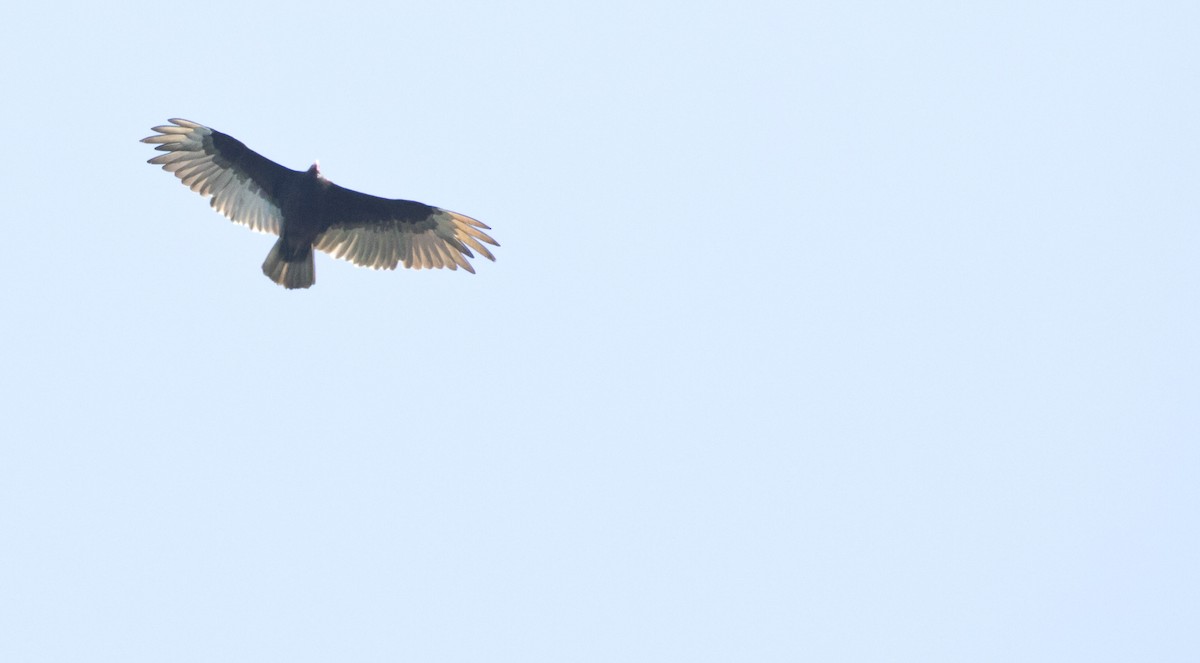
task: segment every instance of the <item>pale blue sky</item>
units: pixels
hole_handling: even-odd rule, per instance
[[[0,661],[261,661],[1194,661],[1200,659],[1200,386],[1197,348],[1200,4],[1179,2],[614,2],[566,3],[50,3],[0,9],[7,221],[0,384]],[[293,169],[320,159],[325,175],[350,188],[442,206],[488,222],[502,246],[477,272],[373,272],[318,254],[316,288],[289,293],[259,271],[273,240],[226,221],[169,175],[145,163],[154,151],[137,141],[170,116],[206,123]]]

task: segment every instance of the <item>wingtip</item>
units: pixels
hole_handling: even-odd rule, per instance
[[[487,230],[491,230],[490,226],[476,219],[460,213],[449,211],[451,210],[443,210],[457,220],[468,225]]]

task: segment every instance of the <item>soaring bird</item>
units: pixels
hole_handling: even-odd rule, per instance
[[[484,231],[491,227],[464,215],[414,201],[382,198],[347,189],[325,179],[316,162],[306,171],[293,171],[262,156],[231,136],[189,120],[169,119],[171,124],[153,127],[156,134],[141,140],[164,152],[148,161],[172,173],[193,191],[210,198],[212,207],[233,221],[260,232],[279,236],[262,266],[265,276],[288,289],[309,288],[315,281],[313,248],[358,265],[378,269],[395,269],[400,262],[407,268],[441,268],[474,270],[467,258],[475,258],[472,249],[492,261],[496,259],[484,244],[500,245]]]

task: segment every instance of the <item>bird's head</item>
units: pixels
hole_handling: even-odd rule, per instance
[[[315,160],[306,173],[315,177],[323,179],[323,176],[320,170],[319,162]]]

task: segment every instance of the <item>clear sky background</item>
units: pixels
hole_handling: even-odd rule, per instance
[[[1200,5],[1194,2],[607,2],[601,3],[10,3],[0,11],[5,252],[0,295],[0,661],[312,661],[1200,661],[1200,353],[1197,348]],[[137,141],[171,116],[205,123],[294,169],[320,159],[325,175],[348,188],[442,206],[488,222],[502,246],[477,272],[365,270],[318,253],[316,287],[289,293],[263,277],[259,267],[274,239],[228,222],[171,176],[145,163],[155,152]]]

